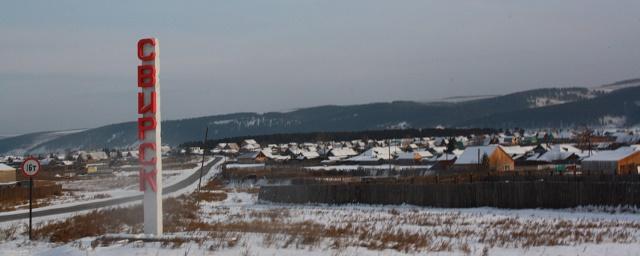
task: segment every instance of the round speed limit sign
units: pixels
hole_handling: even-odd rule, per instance
[[[39,171],[41,167],[41,166],[38,160],[34,158],[28,158],[27,160],[26,158],[21,167],[22,173],[26,176],[36,176]]]

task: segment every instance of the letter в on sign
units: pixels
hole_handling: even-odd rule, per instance
[[[156,74],[155,67],[152,65],[139,65],[138,68],[138,87],[154,87],[156,83]]]

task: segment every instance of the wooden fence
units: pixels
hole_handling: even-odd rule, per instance
[[[29,199],[29,190],[28,186],[26,187],[14,186],[16,187],[0,187],[0,205],[8,204],[12,204],[17,202],[21,202]],[[48,197],[53,195],[57,195],[61,194],[62,190],[62,185],[37,182],[33,190],[33,198],[36,199]]]
[[[518,209],[525,208],[565,208],[589,205],[616,206],[621,205],[640,206],[640,180],[635,176],[625,178],[606,176],[611,178],[557,176],[542,178],[533,178],[529,176],[523,176],[519,178],[506,179],[495,176],[481,181],[438,183],[377,182],[369,183],[365,182],[347,183],[290,185],[282,186],[262,186],[259,195],[259,200],[283,203],[310,203],[343,204],[355,203],[372,204],[409,204],[423,206],[454,208],[481,207],[493,207]]]

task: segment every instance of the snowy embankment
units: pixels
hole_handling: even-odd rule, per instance
[[[33,210],[35,212],[63,208],[80,205],[95,203],[134,196],[141,195],[144,193],[136,190],[129,190],[115,189],[107,192],[115,196],[107,198],[90,200],[77,200],[72,202],[49,205],[49,206],[37,208]],[[179,170],[180,174],[175,175],[163,182],[165,187],[173,185],[185,179],[200,169],[200,164],[196,167],[183,170]],[[33,218],[38,222],[35,223],[44,223],[50,220],[58,220],[86,213],[94,209],[87,210],[81,211]],[[220,172],[220,166],[225,162],[221,161],[211,167],[206,176],[203,176],[203,182],[209,180]],[[197,187],[197,181],[180,190],[164,195],[164,198],[194,191]],[[25,219],[16,221],[0,222],[0,227],[5,227],[25,222]],[[5,212],[0,213],[0,216],[10,215],[24,213],[28,213],[28,209],[21,210]],[[129,202],[117,205],[118,206],[129,206],[139,204],[139,200],[134,202]],[[205,166],[215,160],[215,157],[214,157],[205,161]]]

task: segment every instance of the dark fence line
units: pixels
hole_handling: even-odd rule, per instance
[[[332,173],[330,172],[324,172],[325,176],[315,176],[291,177],[291,184],[337,184],[348,182],[378,183],[389,184],[397,183],[406,184],[429,184],[452,183],[489,182],[524,181],[543,181],[566,182],[614,182],[618,181],[635,182],[640,182],[640,175],[636,174],[616,175],[607,174],[602,172],[588,171],[573,173],[557,173],[552,171],[522,172],[440,172],[417,170],[408,170],[404,173],[379,170],[377,171],[357,171],[349,173],[341,172]]]
[[[521,181],[505,181],[457,183],[412,184],[392,183],[355,183],[333,184],[318,184],[275,186],[262,186],[258,197],[262,201],[303,204],[308,203],[339,204],[361,203],[366,204],[389,204],[393,205],[408,204],[424,206],[452,208],[489,207],[520,209],[525,208],[566,208],[589,205],[614,206],[623,205],[640,206],[640,182],[633,182],[621,180],[609,181],[574,181],[525,180]]]
[[[2,187],[0,190],[0,205],[5,203],[20,202],[29,199],[29,187]],[[38,185],[34,186],[33,193],[33,198],[36,199],[45,198],[52,195],[56,195],[61,194],[62,190],[62,185],[56,184],[48,184],[46,185]]]

